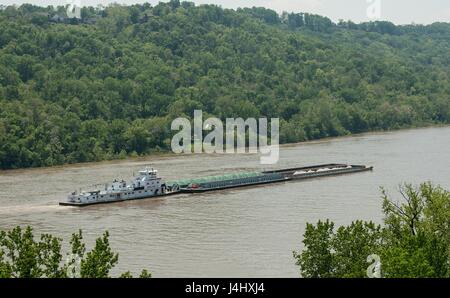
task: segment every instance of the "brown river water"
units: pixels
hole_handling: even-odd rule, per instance
[[[88,248],[92,247],[94,239],[109,229],[112,248],[119,253],[119,263],[112,274],[116,276],[126,270],[136,273],[147,267],[155,277],[299,277],[299,272],[291,251],[300,249],[302,237],[306,223],[328,218],[339,225],[347,224],[356,219],[371,220],[382,223],[380,186],[385,187],[391,195],[397,197],[398,185],[403,182],[419,183],[427,180],[450,189],[450,126],[360,135],[284,146],[280,149],[280,163],[269,167],[259,165],[259,155],[189,155],[155,156],[141,159],[72,165],[60,167],[5,171],[0,171],[0,229],[8,229],[18,225],[32,225],[37,233],[51,233],[60,237],[67,243],[71,234],[81,228],[84,232]],[[231,172],[313,165],[323,163],[348,163],[374,166],[374,171],[331,177],[198,194],[182,194],[169,197],[91,206],[82,208],[57,206],[72,190],[98,183],[105,183],[117,178],[129,178],[148,163],[158,169],[161,177],[168,179],[195,177]]]

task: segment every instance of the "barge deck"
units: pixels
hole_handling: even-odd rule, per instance
[[[185,180],[183,185],[179,185],[179,192],[184,193],[197,193],[213,191],[234,188],[257,185],[284,182],[295,180],[317,178],[319,177],[334,176],[369,171],[373,170],[373,167],[369,167],[362,165],[332,164],[325,164],[321,165],[318,165],[306,167],[301,167],[267,171],[247,176],[243,172],[243,177],[239,177],[232,179],[228,179],[226,175],[222,176],[224,179],[219,179],[220,176],[215,176],[213,181],[194,179],[188,184]]]

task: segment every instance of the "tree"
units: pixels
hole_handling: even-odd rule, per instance
[[[93,250],[87,253],[86,257],[81,261],[81,277],[92,278],[103,278],[108,277],[109,271],[117,264],[118,260],[118,254],[113,253],[110,247],[109,242],[109,233],[105,232],[102,238],[97,238],[95,246]]]
[[[417,188],[409,184],[404,185],[399,189],[404,203],[394,202],[388,198],[385,191],[383,191],[383,211],[385,215],[385,224],[384,237],[386,244],[382,252],[384,272],[384,276],[389,277],[450,277],[450,192],[443,189],[439,186],[435,187],[429,183],[424,183]]]
[[[382,277],[450,277],[450,192],[430,183],[424,183],[416,188],[409,184],[399,187],[403,203],[396,202],[389,198],[383,189],[383,211],[385,215],[383,226],[378,226],[371,222],[356,221],[348,226],[342,226],[334,233],[334,224],[328,220],[324,222],[320,221],[315,225],[307,224],[303,242],[305,247],[302,251],[293,253],[297,264],[303,277],[366,277],[367,259],[369,255],[376,254],[380,256]]]
[[[333,269],[334,257],[331,251],[332,247],[334,223],[327,220],[323,222],[319,220],[316,226],[308,223],[306,229],[303,242],[306,248],[301,254],[294,252],[294,256],[297,260],[296,264],[300,266],[302,271],[302,275],[306,277],[317,278],[333,277]]]
[[[38,278],[40,277],[49,278],[81,277],[86,278],[104,278],[109,277],[110,270],[118,263],[118,254],[113,252],[109,243],[109,233],[106,231],[103,236],[97,239],[94,248],[85,255],[86,249],[85,245],[82,241],[83,238],[81,229],[78,233],[73,233],[70,242],[70,253],[67,253],[67,260],[63,264],[62,240],[49,234],[42,234],[39,241],[34,240],[32,229],[29,225],[24,231],[19,225],[10,231],[0,231],[0,278]],[[150,273],[144,269],[141,273],[140,277],[145,278],[151,277]],[[132,277],[131,272],[126,272],[120,277]]]
[[[34,241],[31,227],[27,227],[24,231],[19,227],[7,232],[0,230],[0,277],[5,278],[9,277],[26,278],[43,277],[63,277],[65,273],[60,266],[62,256],[60,252],[61,248],[61,239],[52,236],[47,234],[42,235],[40,241]]]

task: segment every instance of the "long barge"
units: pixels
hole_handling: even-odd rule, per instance
[[[320,165],[265,171],[235,173],[216,176],[205,177],[166,182],[157,176],[157,171],[152,168],[147,168],[138,172],[138,176],[133,178],[129,184],[123,180],[119,181],[115,180],[111,185],[105,184],[103,191],[97,188],[90,191],[76,191],[70,194],[65,201],[60,202],[59,205],[70,206],[84,206],[150,198],[154,198],[182,193],[199,193],[227,189],[276,183],[330,176],[334,176],[361,172],[370,171],[374,168],[361,165],[333,164],[325,164]]]
[[[194,179],[188,184],[185,183],[179,187],[179,191],[183,193],[196,193],[242,187],[264,184],[284,182],[295,180],[308,179],[329,176],[334,176],[369,171],[373,170],[373,167],[369,167],[362,165],[330,164],[325,164],[321,165],[318,165],[306,167],[300,167],[268,171],[256,172],[252,175],[228,179],[226,175],[212,177],[211,182],[206,178]]]

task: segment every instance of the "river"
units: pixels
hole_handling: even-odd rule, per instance
[[[382,221],[380,187],[385,187],[391,195],[398,198],[398,185],[403,182],[419,183],[427,180],[450,189],[450,127],[429,128],[367,134],[282,146],[279,164],[272,166],[260,166],[258,155],[168,155],[108,162],[80,164],[48,168],[0,171],[0,229],[8,229],[18,225],[32,225],[36,233],[51,233],[63,238],[67,245],[71,233],[82,228],[89,249],[104,230],[109,230],[111,245],[119,254],[119,262],[112,275],[129,270],[134,274],[147,267],[155,277],[299,277],[299,271],[291,252],[300,249],[302,237],[306,223],[328,218],[339,225],[347,224],[356,219]],[[169,180],[231,172],[313,165],[323,163],[344,163],[374,166],[374,171],[355,174],[208,193],[198,195],[184,194],[164,198],[91,206],[82,208],[58,206],[58,202],[66,197],[70,191],[97,183],[105,183],[117,178],[128,178],[144,166],[150,164],[159,170],[159,175]]]

